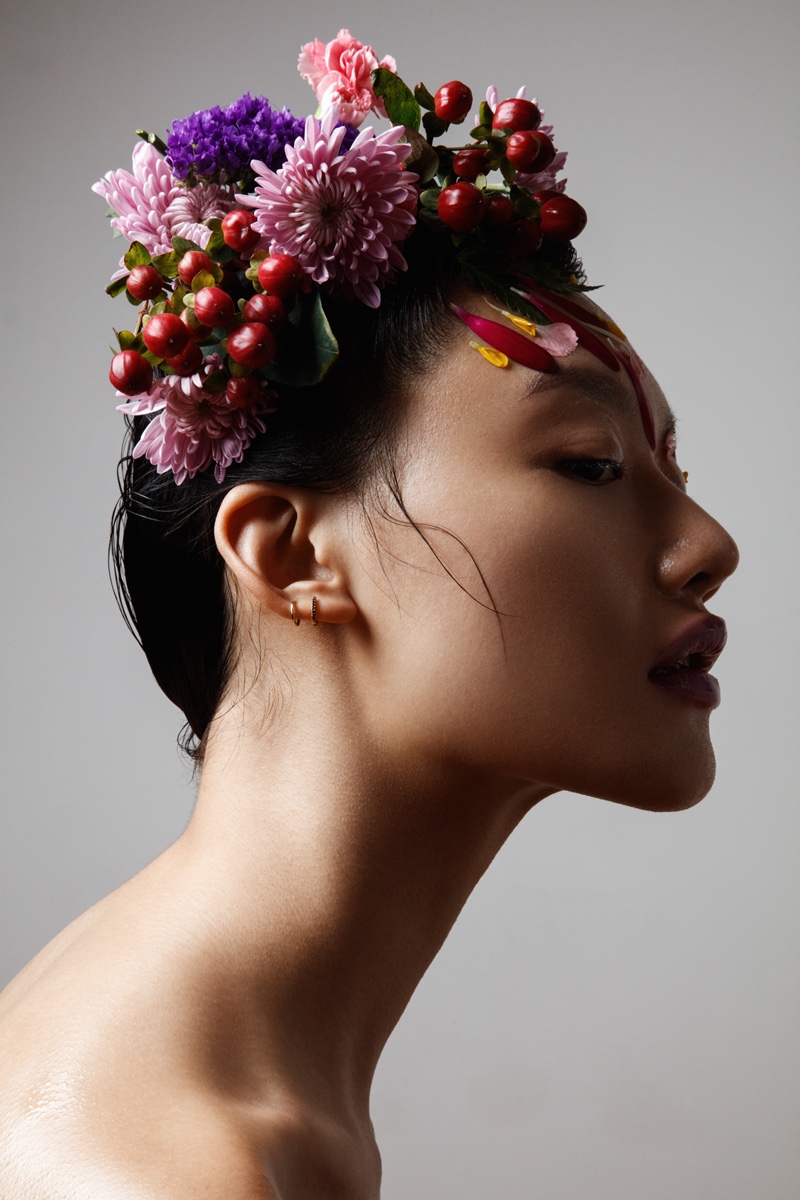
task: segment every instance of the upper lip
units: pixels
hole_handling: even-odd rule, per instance
[[[721,618],[708,614],[693,623],[669,643],[650,670],[650,674],[657,671],[672,669],[691,669],[704,672],[709,671],[724,648],[727,636],[725,623]]]

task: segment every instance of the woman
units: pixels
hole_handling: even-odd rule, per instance
[[[252,100],[175,124],[163,158],[156,138],[142,144],[133,174],[112,173],[99,185],[131,243],[118,287],[143,306],[137,329],[122,334],[111,372],[131,425],[113,544],[122,600],[162,687],[183,709],[201,773],[196,809],[185,835],[145,870],[72,924],[16,978],[0,998],[2,1194],[17,1197],[378,1197],[381,1167],[369,1116],[369,1086],[383,1045],[474,886],[518,821],[542,798],[564,788],[655,811],[694,805],[714,779],[708,719],[720,696],[709,671],[724,642],[724,626],[705,606],[737,563],[734,542],[688,495],[675,456],[674,419],[660,390],[613,323],[586,298],[572,245],[582,218],[556,178],[563,164],[528,100],[488,97],[469,146],[449,149],[435,141],[473,108],[459,82],[410,98],[393,65],[343,32],[331,43],[305,46],[300,67],[316,86],[324,115],[301,126]],[[368,111],[385,109],[396,126],[384,136],[357,130]],[[214,146],[200,140],[216,120],[227,132]],[[245,165],[230,163],[233,127]],[[246,140],[258,126],[260,153]]]

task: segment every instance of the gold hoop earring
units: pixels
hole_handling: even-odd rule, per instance
[[[312,625],[317,626],[319,623],[316,616],[317,608],[317,597],[312,595],[311,614],[311,621]]]
[[[301,622],[299,617],[296,615],[295,606],[295,602],[291,600],[290,605],[290,614],[292,619],[295,626],[299,626]]]

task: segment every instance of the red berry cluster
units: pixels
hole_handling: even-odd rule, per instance
[[[289,324],[289,299],[303,287],[306,277],[299,262],[292,255],[252,255],[261,238],[252,227],[256,214],[239,208],[227,214],[213,232],[207,251],[192,248],[180,254],[164,255],[132,267],[123,285],[134,302],[143,302],[137,334],[119,334],[121,350],[112,358],[109,381],[122,393],[132,396],[146,391],[153,382],[155,366],[170,373],[185,376],[197,373],[205,361],[202,347],[220,344],[227,357],[219,379],[213,381],[217,391],[224,390],[229,403],[245,408],[263,399],[262,382],[252,373],[267,368],[277,352],[280,336]],[[241,272],[245,269],[254,294],[237,304],[232,293],[242,292]],[[137,255],[149,257],[140,245]]]
[[[541,113],[534,102],[518,97],[504,100],[492,111],[487,104],[481,105],[480,123],[473,133],[474,142],[453,153],[443,187],[435,193],[437,214],[442,223],[456,234],[464,234],[483,226],[508,226],[508,244],[513,254],[528,255],[536,253],[544,237],[559,242],[569,242],[580,234],[587,221],[585,210],[571,198],[559,192],[540,192],[531,197],[521,189],[514,193],[513,182],[516,172],[539,173],[550,168],[556,153],[552,139],[540,129]],[[463,120],[472,104],[472,94],[465,84],[455,80],[436,91],[434,113],[446,122]],[[500,169],[511,190],[488,190],[479,178],[496,169]]]

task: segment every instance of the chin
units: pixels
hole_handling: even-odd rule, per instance
[[[711,743],[708,739],[703,746],[695,745],[691,753],[686,746],[683,753],[671,756],[667,762],[629,763],[616,776],[579,787],[572,784],[568,789],[638,809],[655,812],[675,812],[688,809],[699,803],[709,792],[714,782],[716,771],[716,761]]]

